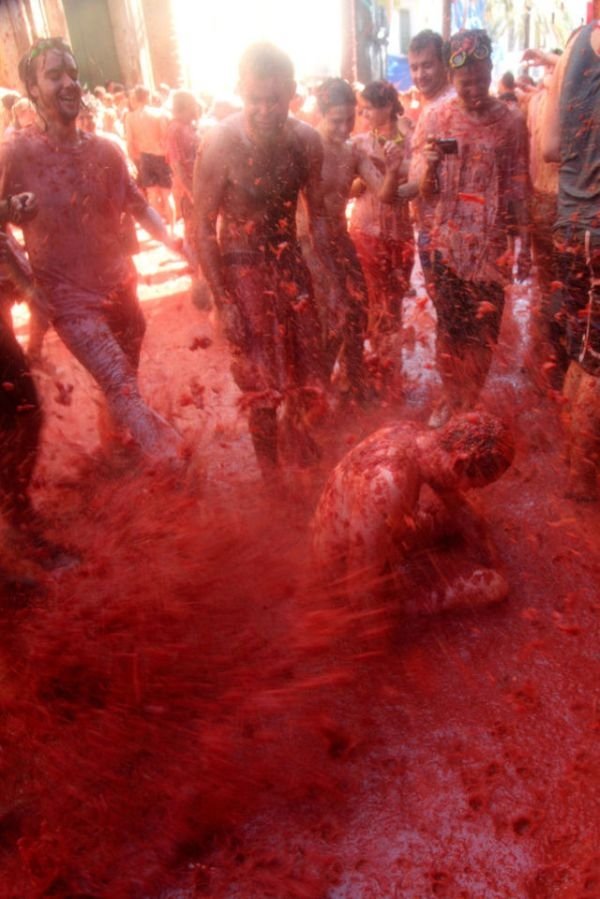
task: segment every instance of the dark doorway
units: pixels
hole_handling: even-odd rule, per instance
[[[98,85],[103,85],[110,80],[121,82],[122,76],[114,41],[113,31],[106,0],[62,0],[68,25],[73,49],[79,65],[81,83],[91,88]]]

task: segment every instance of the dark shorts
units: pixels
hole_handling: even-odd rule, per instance
[[[504,288],[502,284],[494,282],[472,282],[461,279],[434,254],[433,261],[433,279],[432,300],[436,310],[438,334],[443,336],[446,342],[453,344],[457,347],[469,345],[487,346],[497,343],[504,305]]]
[[[141,153],[140,157],[139,172],[139,181],[141,186],[145,188],[156,187],[171,189],[172,185],[172,173],[165,157],[147,153]]]

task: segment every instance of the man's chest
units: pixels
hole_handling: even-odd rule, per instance
[[[41,211],[46,207],[50,209],[89,206],[103,208],[115,192],[116,184],[115,175],[108,166],[84,156],[75,157],[67,155],[56,154],[45,158],[30,156],[17,163],[14,169],[16,179],[23,185],[23,189],[31,191],[36,194]]]
[[[288,202],[296,202],[299,191],[306,185],[308,176],[307,167],[301,157],[289,147],[285,146],[278,151],[269,153],[263,150],[240,150],[233,156],[229,174],[229,181],[231,192],[255,207],[265,205],[282,205]]]

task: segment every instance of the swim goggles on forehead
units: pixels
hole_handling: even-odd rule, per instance
[[[462,41],[459,47],[452,52],[449,58],[449,66],[454,69],[463,67],[467,62],[470,57],[479,60],[488,59],[491,55],[489,46],[478,37],[467,36]]]

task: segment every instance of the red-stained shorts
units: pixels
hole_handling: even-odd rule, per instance
[[[402,301],[408,289],[414,261],[415,247],[414,240],[397,241],[365,234],[361,232],[352,232],[351,236],[367,283],[369,299],[369,332],[396,330],[401,323]]]
[[[244,335],[239,345],[233,347],[234,356],[232,374],[242,392],[270,393],[277,394],[282,398],[288,392],[304,386],[321,384],[324,376],[324,364],[319,321],[309,273],[299,252],[292,251],[283,252],[279,257],[267,258],[257,253],[245,252],[225,254],[223,258],[227,291],[240,312],[244,328]]]

